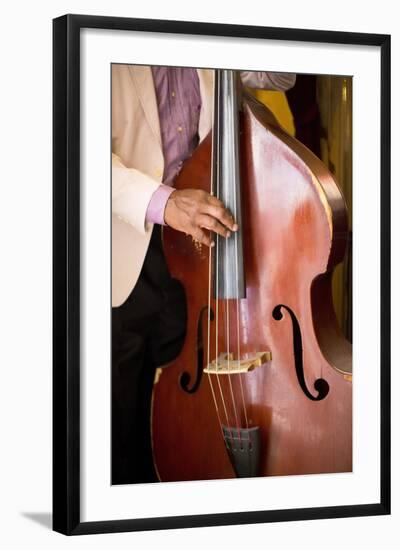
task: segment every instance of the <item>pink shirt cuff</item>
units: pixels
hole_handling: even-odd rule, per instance
[[[162,225],[166,225],[164,221],[164,211],[168,200],[170,195],[175,189],[168,185],[160,184],[160,185],[153,194],[148,205],[146,213],[146,222],[149,222]]]

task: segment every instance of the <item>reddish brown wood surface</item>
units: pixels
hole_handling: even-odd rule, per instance
[[[240,375],[219,376],[230,426],[236,426],[236,415],[244,428],[245,422],[242,388],[249,426],[259,426],[261,430],[261,476],[352,471],[352,385],[342,374],[351,371],[351,350],[338,329],[331,298],[330,272],[343,257],[347,232],[345,204],[334,179],[319,159],[279,128],[267,110],[247,98],[242,119],[241,150],[243,223],[246,287],[246,298],[239,301],[231,300],[218,302],[219,319],[211,323],[210,359],[214,359],[218,340],[218,353],[229,350],[236,357],[239,346],[241,354],[270,350],[273,360],[248,373]],[[164,370],[153,392],[152,428],[154,459],[162,481],[227,478],[235,477],[222,437],[207,375],[203,375],[199,390],[191,395],[183,391],[179,383],[181,374],[186,371],[195,377],[197,354],[197,325],[200,311],[208,303],[209,259],[208,248],[195,246],[191,237],[165,228],[164,248],[172,275],[183,282],[188,299],[188,320],[186,340],[180,356]],[[286,304],[296,314],[302,334],[305,381],[310,392],[315,395],[314,381],[322,376],[331,388],[326,398],[320,401],[311,401],[299,386],[294,363],[292,324],[286,311],[279,322],[271,316],[277,304]],[[176,181],[176,188],[198,188],[210,191],[211,139],[209,135],[185,164]],[[217,379],[213,375],[212,380],[222,422],[227,424]],[[204,318],[205,356],[207,361],[207,317]],[[212,309],[216,311],[217,304],[212,299]],[[232,392],[235,398],[236,414],[233,405]],[[226,323],[229,310],[230,328]]]

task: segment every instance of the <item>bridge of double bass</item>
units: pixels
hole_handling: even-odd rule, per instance
[[[260,351],[262,352],[257,352],[247,357],[239,359],[235,359],[232,353],[223,352],[215,359],[208,364],[204,370],[205,373],[210,374],[226,375],[244,373],[253,371],[257,367],[261,366],[272,359],[272,355],[270,351]]]

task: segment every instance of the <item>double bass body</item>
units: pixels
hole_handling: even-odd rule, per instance
[[[181,353],[172,364],[164,368],[153,390],[152,421],[153,455],[160,479],[166,481],[230,478],[239,475],[233,463],[221,430],[221,425],[231,431],[234,453],[246,452],[241,439],[253,428],[258,428],[259,444],[256,475],[265,476],[352,471],[352,407],[351,348],[340,332],[333,309],[331,290],[332,269],[343,259],[347,236],[347,220],[345,204],[334,179],[319,159],[281,129],[267,109],[251,97],[244,96],[240,127],[241,188],[243,257],[246,293],[244,298],[216,300],[210,289],[209,251],[184,234],[165,228],[163,237],[165,254],[172,276],[180,280],[186,291],[188,310],[186,339]],[[184,165],[175,183],[176,188],[196,188],[210,191],[210,175],[212,171],[212,142],[210,134]],[[210,362],[228,357],[232,365],[258,353],[264,358],[261,365],[240,374],[207,374],[203,370]]]

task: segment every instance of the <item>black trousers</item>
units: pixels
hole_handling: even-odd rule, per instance
[[[179,353],[184,341],[186,326],[186,302],[183,286],[169,275],[162,248],[160,226],[155,225],[146,257],[137,284],[124,304],[112,310],[112,436],[112,484],[126,484],[158,481],[152,459],[150,420],[151,399],[155,369],[175,358]]]

